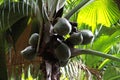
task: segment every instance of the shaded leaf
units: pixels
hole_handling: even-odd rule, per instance
[[[119,3],[120,5],[120,0],[114,0],[120,10],[120,6]]]
[[[35,8],[31,7],[29,4],[22,2],[12,2],[10,3],[3,3],[0,7],[0,19],[1,25],[0,29],[3,30],[7,30],[9,28],[15,23],[22,18],[26,16],[30,16],[35,14],[34,13]]]
[[[4,33],[0,33],[0,71],[1,69],[0,74],[0,80],[5,80],[3,79],[8,80],[7,73],[6,59],[5,54],[5,38]]]
[[[6,38],[8,43],[12,44],[15,49],[15,44],[19,37],[27,26],[28,20],[30,18],[25,17],[19,20],[14,24],[11,26],[11,29],[8,29],[6,32]]]

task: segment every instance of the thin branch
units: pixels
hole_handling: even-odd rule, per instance
[[[91,2],[95,0],[82,0],[77,6],[72,9],[69,13],[65,15],[65,18],[68,19],[76,12],[87,3],[90,1]]]
[[[120,58],[118,58],[109,54],[107,54],[97,51],[93,50],[89,50],[81,49],[82,50],[78,49],[74,49],[72,50],[72,54],[71,58],[79,55],[86,54],[92,55],[95,56],[93,55],[97,56],[109,59],[116,61],[119,61],[120,63]]]

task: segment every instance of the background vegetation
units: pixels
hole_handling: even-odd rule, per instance
[[[120,55],[120,46],[119,48],[120,40],[120,36],[119,38],[120,32],[119,34],[120,26],[120,21],[119,23],[120,16],[119,12],[120,14],[119,5],[118,7],[119,1],[117,0],[94,0],[93,2],[89,4],[89,3],[87,4],[79,10],[76,14],[71,17],[71,20],[76,21],[79,23],[78,27],[80,30],[83,29],[88,29],[92,30],[95,36],[93,41],[90,45],[82,46],[75,46],[79,48],[91,49],[103,52],[106,54],[110,54],[119,57]],[[119,62],[115,62],[108,59],[105,59],[100,57],[89,55],[82,55],[78,57],[72,60],[76,61],[75,60],[79,61],[82,60],[82,63],[87,66],[87,68],[91,73],[92,74],[88,76],[92,76],[92,77],[96,80],[95,77],[93,77],[93,75],[97,77],[98,80],[100,79],[101,80],[100,78],[101,76],[103,80],[119,80],[120,76],[119,77],[120,71],[120,69]],[[67,4],[66,7],[67,5],[66,9],[70,9],[74,6],[79,3],[80,0],[68,0],[66,4]],[[81,73],[84,75],[84,72]],[[84,80],[83,78],[80,80]],[[69,7],[70,6],[72,7]],[[74,69],[74,66],[73,67]]]

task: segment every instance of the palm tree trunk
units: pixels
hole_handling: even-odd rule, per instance
[[[0,80],[8,80],[7,75],[7,69],[6,64],[5,51],[5,41],[4,34],[0,33]]]

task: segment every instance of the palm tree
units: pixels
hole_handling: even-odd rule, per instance
[[[110,60],[120,61],[120,59],[116,57],[103,53],[107,53],[110,51],[110,47],[115,43],[119,41],[119,30],[114,30],[111,34],[110,38],[108,37],[101,36],[100,32],[105,33],[103,28],[105,28],[102,26],[111,26],[113,23],[116,27],[120,25],[115,25],[119,19],[119,10],[117,5],[116,7],[116,1],[118,0],[114,1],[107,2],[107,0],[98,0],[94,1],[84,0],[79,3],[78,6],[74,7],[70,12],[65,14],[65,16],[63,14],[63,10],[65,7],[65,0],[54,0],[54,2],[51,0],[47,1],[33,0],[17,0],[9,1],[11,0],[6,0],[1,4],[0,9],[0,41],[1,45],[0,52],[1,52],[0,59],[0,70],[4,72],[0,72],[1,77],[0,78],[1,80],[5,79],[6,80],[12,76],[16,79],[21,79],[22,73],[24,73],[24,78],[28,77],[28,71],[30,71],[32,77],[35,78],[38,76],[39,79],[55,80],[59,80],[60,78],[60,68],[61,66],[65,66],[68,61],[72,58],[82,54],[89,54],[99,56],[105,58],[112,59]],[[91,51],[87,49],[91,47],[88,44],[88,48],[84,46],[81,48],[81,46],[75,46],[68,43],[69,41],[69,37],[67,36],[71,36],[74,32],[74,29],[76,29],[77,23],[75,22],[71,22],[69,19],[73,20],[71,16],[76,12],[80,9],[81,7],[81,9],[78,15],[77,21],[79,24],[78,28],[84,28],[87,24],[87,28],[91,27],[93,32],[98,32],[99,29],[99,35],[95,33],[95,37],[93,41],[93,46]],[[72,32],[67,35],[60,32],[56,32],[55,34],[55,25],[59,22],[59,18],[67,22],[72,26]],[[103,8],[105,8],[105,12],[102,17],[106,16],[107,15],[108,17],[102,20],[99,20],[99,11],[102,11]],[[88,59],[84,59],[87,65],[92,66],[90,63],[95,62],[91,59],[91,56],[84,56]],[[31,38],[34,33],[40,34],[39,35],[36,41],[32,43],[29,38],[30,36]],[[84,66],[81,66],[86,72],[89,77],[90,73],[89,71],[91,71],[91,73],[95,74],[94,70],[92,70],[91,69]],[[35,49],[33,53],[35,54],[30,54],[24,55],[24,53],[27,49],[28,47],[26,46],[29,46],[29,49],[34,48],[31,50]],[[109,41],[103,44],[99,39],[105,40],[104,41],[109,38]],[[59,48],[64,49],[63,46],[68,49],[64,52],[60,50],[58,50]],[[67,57],[63,54],[58,54],[60,53],[64,53],[68,52],[70,51],[72,52],[67,55]],[[97,65],[96,63],[103,59],[100,58],[98,59],[93,59],[96,60],[95,66]],[[99,68],[103,67],[103,63],[99,66]],[[7,64],[6,66],[6,61],[5,56],[7,56]],[[102,5],[101,6],[100,10],[98,10],[99,5]],[[22,51],[23,56],[20,55],[20,51]],[[93,19],[93,14],[97,15]],[[37,45],[31,45],[35,43],[36,42],[37,42]],[[88,61],[86,60],[91,60],[91,62],[86,62]],[[87,10],[88,11],[92,12],[88,14]],[[102,47],[103,46],[102,50],[98,47]],[[72,63],[68,66],[71,67]],[[95,13],[97,9],[98,13]],[[95,7],[98,3],[98,6],[94,8]],[[64,16],[65,18],[60,18]],[[87,17],[89,19],[84,19]],[[27,69],[30,67],[30,70]],[[78,32],[78,30],[75,31],[76,32]],[[64,59],[66,59],[65,61],[64,63]],[[13,73],[11,76],[11,72]],[[9,75],[7,78],[7,74]],[[72,3],[72,0],[68,0],[71,1]],[[34,58],[35,56],[35,59],[31,59]],[[93,9],[90,8],[93,7]],[[110,7],[110,9],[107,8]],[[74,58],[73,61],[75,61]],[[98,79],[100,79],[99,76]],[[91,16],[86,16],[89,15]],[[85,18],[82,17],[84,16]],[[98,51],[93,51],[96,50]],[[8,74],[7,72],[8,69]],[[29,40],[29,44],[28,43]]]

